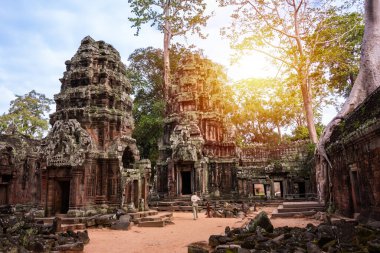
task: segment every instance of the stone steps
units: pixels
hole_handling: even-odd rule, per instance
[[[159,214],[147,217],[144,217],[139,219],[135,221],[138,225],[140,227],[163,227],[167,224],[171,222],[171,217],[172,219],[173,215],[172,213],[159,213]]]
[[[296,207],[284,208],[283,205],[280,205],[277,209],[278,213],[295,212],[304,212],[313,210],[317,211],[321,211],[325,209],[324,208],[323,206],[319,206],[301,207]]]
[[[61,225],[61,226],[60,232],[65,232],[69,230],[85,230],[86,228],[86,224],[82,223],[77,223],[79,224],[65,224]]]
[[[316,207],[324,207],[324,204],[317,201],[299,201],[297,202],[283,202],[282,204],[284,208],[296,208],[311,207],[309,208]]]
[[[325,208],[323,203],[321,203],[314,201],[303,201],[299,202],[283,202],[283,204],[278,206],[278,208],[272,212],[272,218],[281,217],[286,217],[305,216],[310,216],[314,215],[317,211],[323,211]]]

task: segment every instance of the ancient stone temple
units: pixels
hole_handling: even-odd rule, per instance
[[[72,59],[66,62],[66,71],[60,80],[62,84],[60,93],[55,96],[56,106],[56,112],[51,115],[50,123],[53,125],[52,129],[46,139],[45,150],[47,158],[47,178],[46,205],[48,214],[53,214],[57,212],[68,212],[78,210],[86,210],[96,205],[106,204],[112,206],[120,206],[124,193],[126,203],[133,203],[138,206],[140,198],[146,198],[147,179],[150,168],[148,164],[138,162],[139,156],[135,140],[131,138],[134,125],[132,115],[131,86],[126,78],[126,66],[121,62],[119,54],[112,46],[102,41],[95,41],[90,37],[86,37],[82,41],[78,50]],[[133,174],[140,170],[139,165],[148,165],[142,168],[142,181],[136,178],[131,180]]]
[[[190,54],[183,57],[172,81],[172,85],[169,89],[169,96],[164,131],[164,136],[160,150],[160,156],[157,168],[157,192],[164,197],[178,197],[190,194],[195,191],[204,196],[219,197],[249,197],[254,196],[263,197],[285,197],[285,195],[296,195],[304,197],[313,190],[310,183],[310,170],[305,169],[305,161],[307,152],[306,143],[295,143],[290,145],[276,146],[271,147],[263,145],[259,147],[248,147],[241,150],[236,147],[232,129],[223,112],[224,99],[228,99],[223,92],[223,83],[218,74],[217,66],[210,61],[199,56]]]
[[[219,194],[218,172],[225,171],[224,180],[231,183],[223,190],[228,193],[235,189],[232,178],[236,176],[235,164],[236,162],[235,145],[228,132],[228,127],[222,112],[221,84],[215,66],[209,60],[201,58],[197,55],[187,55],[182,60],[169,91],[168,111],[165,123],[163,144],[160,148],[160,158],[157,171],[158,185],[157,189],[159,193],[170,196],[178,196],[190,194],[195,191],[207,194],[211,192]]]
[[[121,61],[119,53],[110,45],[102,41],[95,41],[90,37],[85,37],[76,53],[71,60],[66,61],[66,70],[61,80],[61,90],[54,98],[56,102],[56,112],[50,115],[51,129],[42,143],[14,135],[0,135],[0,174],[1,178],[0,193],[0,202],[11,204],[32,204],[44,209],[47,216],[59,213],[66,213],[72,216],[88,215],[124,205],[129,207],[132,211],[136,208],[145,208],[146,202],[140,200],[147,198],[150,173],[150,161],[140,160],[135,140],[131,137],[134,126],[132,115],[131,86],[126,78],[126,67]]]
[[[239,196],[275,198],[277,197],[289,199],[298,198],[306,198],[315,197],[315,189],[314,178],[311,172],[311,166],[308,162],[310,158],[307,147],[307,143],[303,141],[271,146],[267,145],[254,145],[242,148],[239,157],[239,163],[237,167],[237,177]]]
[[[332,187],[325,189],[320,189],[327,192],[329,197],[326,201],[331,202],[332,206],[339,212],[347,216],[353,216],[358,215],[365,219],[373,219],[380,220],[380,120],[380,110],[379,106],[380,102],[380,89],[379,88],[341,122],[338,127],[334,129],[329,142],[326,145],[326,150],[332,164],[332,169],[325,163],[321,175],[317,175],[318,178],[325,178],[326,182],[326,186],[330,185]]]
[[[42,171],[46,164],[40,153],[40,141],[34,140],[14,132],[0,135],[0,205],[9,204],[22,204],[39,205],[42,199],[41,187],[42,176],[43,172]]]

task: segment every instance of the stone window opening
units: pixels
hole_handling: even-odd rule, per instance
[[[123,153],[122,160],[124,169],[125,168],[130,168],[134,165],[133,164],[135,161],[133,154],[133,153],[130,148],[131,147],[126,147]]]
[[[254,196],[265,196],[265,193],[264,184],[257,183],[253,184],[254,188],[253,186],[254,190]]]

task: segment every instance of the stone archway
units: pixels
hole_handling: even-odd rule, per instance
[[[134,154],[133,153],[130,147],[126,147],[123,153],[122,158],[123,167],[126,168],[131,168],[131,167],[135,162]]]

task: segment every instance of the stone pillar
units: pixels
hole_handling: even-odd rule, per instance
[[[105,160],[103,160],[101,161],[102,173],[102,197],[103,195],[105,199],[107,195],[107,187],[108,171],[108,165]]]
[[[238,185],[238,189],[236,190],[238,190],[238,194],[241,195],[242,193],[242,186],[243,188],[242,184],[242,180],[241,179],[237,179],[238,183],[237,181]]]
[[[72,176],[70,184],[70,193],[69,210],[72,209],[78,209],[81,207],[82,203],[82,194],[80,185],[81,183],[82,172],[78,170],[73,169],[72,172]]]
[[[274,197],[274,181],[271,177],[270,182],[270,186],[271,190],[270,188],[270,193],[271,195],[270,196],[271,198]]]
[[[208,167],[206,162],[202,162],[201,165],[202,165],[203,179],[203,186],[204,194],[207,195],[209,194],[208,183]]]
[[[54,215],[53,211],[54,205],[55,185],[54,187],[55,182],[54,178],[50,178],[48,177],[47,181],[47,185],[46,202],[46,216],[50,216]]]
[[[175,190],[175,178],[174,167],[174,163],[171,159],[168,163],[168,195],[171,197],[175,196],[176,191]]]

